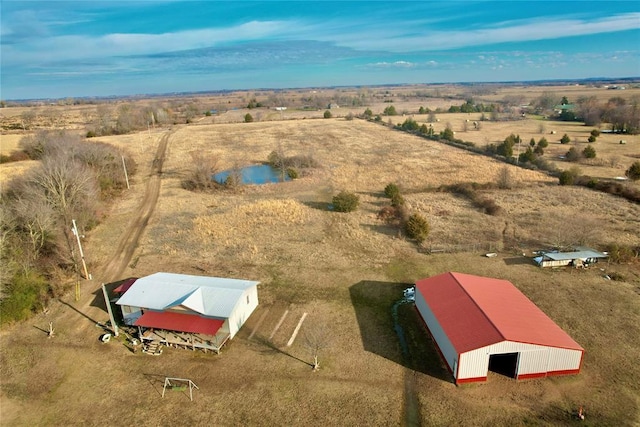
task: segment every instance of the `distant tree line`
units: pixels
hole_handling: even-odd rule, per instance
[[[594,96],[584,96],[578,98],[573,104],[565,96],[560,100],[556,94],[547,92],[540,96],[533,104],[535,112],[548,115],[559,120],[568,121],[582,121],[588,126],[599,126],[605,123],[609,124],[611,132],[634,134],[640,133],[640,97],[635,96],[628,100],[621,97],[613,97],[605,102],[601,102]]]

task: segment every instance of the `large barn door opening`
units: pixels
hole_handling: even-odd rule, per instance
[[[504,354],[498,354],[490,355],[489,362],[489,370],[508,377],[512,378],[516,378],[518,359],[518,353],[508,353]]]

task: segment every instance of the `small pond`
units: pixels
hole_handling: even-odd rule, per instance
[[[268,165],[253,165],[241,169],[241,176],[242,174],[241,183],[244,184],[261,184],[283,182],[283,175],[280,169],[274,168]],[[233,171],[227,170],[213,175],[213,180],[219,183],[223,184],[225,181]],[[288,181],[291,179],[285,173],[284,177],[284,181]]]

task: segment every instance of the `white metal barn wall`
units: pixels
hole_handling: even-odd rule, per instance
[[[245,290],[240,297],[227,321],[229,329],[230,336],[232,339],[258,305],[258,301],[257,286],[253,286]]]
[[[527,375],[559,371],[571,371],[580,369],[582,352],[578,350],[567,349],[507,341],[488,346],[479,348],[460,355],[460,365],[457,379],[483,378],[487,376],[490,355],[510,353],[519,353],[517,375]]]
[[[456,351],[445,333],[424,299],[420,292],[415,292],[415,305],[423,319],[427,325],[432,335],[435,340],[440,351],[451,371],[455,377],[458,357]]]

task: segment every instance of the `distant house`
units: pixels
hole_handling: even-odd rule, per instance
[[[599,259],[603,259],[608,256],[606,253],[600,252],[590,248],[584,247],[577,247],[572,251],[563,252],[557,251],[549,251],[540,253],[535,257],[533,259],[535,263],[541,267],[560,267],[567,266],[584,267],[598,262]]]
[[[259,282],[254,281],[159,272],[142,278],[129,280],[114,291],[123,295],[116,302],[121,308],[125,324],[138,327],[139,336],[142,342],[154,342],[170,346],[219,351],[228,339],[233,338],[258,305],[257,286]]]
[[[337,104],[335,103],[331,103],[328,105],[328,109],[337,109],[341,107]]]
[[[415,284],[415,305],[456,384],[487,381],[489,370],[518,380],[579,373],[585,350],[509,281],[454,272],[449,272],[419,280]]]

